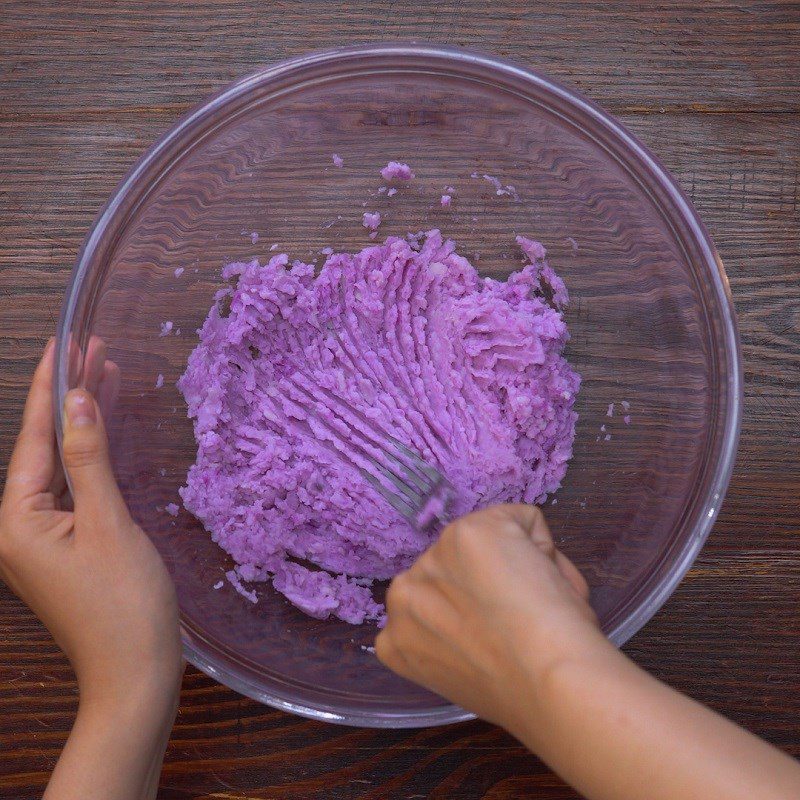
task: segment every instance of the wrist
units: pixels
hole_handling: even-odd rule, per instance
[[[103,742],[102,747],[113,752],[123,747],[132,754],[136,754],[137,762],[148,763],[161,758],[166,747],[178,708],[178,696],[168,697],[161,693],[156,694],[133,692],[128,698],[115,698],[92,696],[80,699],[75,726],[77,730],[90,731],[89,735],[94,742]]]
[[[165,726],[170,728],[177,712],[181,684],[182,664],[180,671],[147,671],[136,675],[107,677],[103,676],[94,676],[79,681],[79,710],[86,716],[127,721],[132,724],[153,723],[149,726],[159,729]]]
[[[155,798],[158,777],[177,709],[178,687],[168,689],[162,682],[136,681],[130,685],[127,693],[100,688],[97,684],[82,688],[78,711],[69,739],[51,779],[45,797],[122,797]]]
[[[605,676],[619,667],[618,661],[628,661],[594,624],[578,622],[572,630],[568,625],[548,635],[540,634],[519,640],[515,655],[517,676],[514,682],[521,690],[509,712],[509,722],[503,726],[533,751],[538,752],[541,737],[546,736],[552,721],[557,718],[564,701],[579,694],[589,682],[599,687]]]

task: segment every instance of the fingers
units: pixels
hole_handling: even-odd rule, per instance
[[[64,407],[64,436],[62,445],[64,464],[70,480],[76,513],[122,514],[127,516],[127,510],[114,477],[108,451],[108,443],[99,408],[91,394],[82,389],[73,389],[66,396]]]
[[[67,347],[67,385],[73,387],[78,385],[80,381],[83,368],[83,353],[71,333],[68,338]]]
[[[54,343],[51,339],[35,372],[26,404],[19,436],[9,464],[4,496],[16,502],[48,491],[58,496],[64,489],[64,478],[56,451],[52,401],[52,387],[54,363]],[[75,503],[89,510],[94,507],[103,513],[114,512],[128,514],[114,478],[108,455],[108,444],[98,405],[86,390],[72,390],[67,396],[64,412],[64,460],[72,485]],[[109,415],[119,389],[120,377],[118,366],[105,360],[105,344],[94,336],[88,345],[84,376],[88,386],[97,390],[105,414]],[[70,360],[79,356],[77,348],[70,345]]]
[[[106,360],[103,365],[101,375],[98,380],[96,375],[91,379],[90,383],[94,384],[95,390],[88,383],[86,388],[94,395],[101,412],[102,419],[106,425],[110,419],[118,394],[121,380],[119,367],[113,362]],[[49,490],[58,498],[65,509],[72,510],[72,500],[66,491],[66,479],[62,465],[58,458]]]
[[[104,374],[104,369],[106,361],[106,344],[102,339],[96,336],[91,336],[86,349],[83,366],[83,374],[81,385],[89,391],[92,395],[96,396],[99,384]]]
[[[466,524],[484,530],[490,533],[501,529],[511,536],[526,537],[546,556],[553,561],[558,570],[578,596],[587,602],[590,595],[589,587],[583,576],[571,561],[557,549],[543,512],[538,507],[522,504],[506,504],[489,508],[469,515],[453,525]],[[456,542],[456,537],[450,537]]]
[[[118,396],[121,380],[121,375],[120,370],[117,364],[107,360],[104,365],[102,377],[100,379],[95,396],[99,405],[103,419],[106,424],[109,421]]]
[[[560,551],[556,547],[544,515],[539,508],[525,505],[506,506],[520,526],[526,529],[533,543],[543,552],[554,561],[559,571],[579,597],[586,601],[589,601],[590,591],[587,582],[575,565]]]
[[[556,551],[555,558],[555,563],[563,577],[567,580],[575,592],[584,600],[588,602],[590,597],[590,590],[587,581],[575,565],[560,551]]]
[[[492,509],[488,509],[489,512],[495,512],[518,528],[519,533],[526,536],[541,550],[551,558],[555,557],[556,550],[550,530],[543,513],[538,507],[524,504],[506,504]]]
[[[411,675],[411,671],[408,663],[401,650],[397,647],[390,634],[384,629],[377,635],[374,646],[376,655],[379,661],[396,673],[402,676],[410,679]]]
[[[57,461],[55,446],[55,436],[52,406],[52,385],[54,342],[51,338],[46,347],[44,354],[35,371],[24,410],[21,428],[8,468],[5,497],[13,496],[17,500],[48,491]]]
[[[396,620],[388,623],[386,628],[380,631],[375,641],[375,654],[381,663],[403,678],[419,683],[423,669],[423,665],[420,661],[420,655],[427,650],[421,639],[427,640],[429,635],[428,631],[424,629],[417,629],[411,620],[404,617],[399,624]],[[405,630],[397,631],[398,624]],[[413,646],[408,645],[413,642]]]
[[[398,644],[396,639],[389,633],[382,631],[375,640],[375,654],[379,661],[399,676],[433,692],[437,692],[437,687],[433,685],[429,679],[441,671],[436,658],[437,643],[430,641],[420,642],[417,635],[414,648],[407,648]],[[398,639],[403,640],[402,634]]]
[[[556,558],[557,550],[548,525],[544,515],[538,507],[528,506],[520,506],[517,508],[523,508],[528,510],[526,517],[528,524],[527,531],[532,542],[550,558]]]

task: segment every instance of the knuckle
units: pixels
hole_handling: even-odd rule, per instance
[[[424,578],[428,580],[435,580],[441,577],[441,571],[438,558],[438,550],[432,548],[425,552],[417,561],[413,569],[419,573]]]
[[[558,557],[558,551],[554,541],[549,531],[546,527],[537,527],[532,528],[530,536],[532,542],[535,545],[550,558],[554,559]]]
[[[463,518],[457,528],[457,535],[463,539],[472,539],[478,537],[486,531],[487,527],[487,522],[493,518],[483,512]]]
[[[401,647],[398,646],[387,630],[383,630],[378,636],[375,641],[375,655],[384,665],[402,676],[408,677],[406,660],[403,655]]]
[[[409,594],[405,606],[408,616],[413,619],[418,620],[426,617],[430,604],[431,590],[422,585],[418,585],[413,592]]]
[[[456,537],[456,530],[459,523],[459,520],[454,521],[445,526],[441,532],[437,541],[433,546],[439,549],[449,549],[453,544]]]
[[[102,451],[99,442],[92,438],[76,437],[70,437],[64,439],[63,450],[64,461],[68,467],[77,468],[98,463]]]
[[[406,608],[413,594],[412,582],[408,572],[403,572],[396,576],[392,581],[387,591],[386,598],[387,609],[391,612],[396,612]]]
[[[385,629],[379,633],[375,640],[374,646],[376,655],[381,662],[388,664],[392,662],[392,651],[393,649],[387,632]]]
[[[481,519],[465,518],[458,523],[453,534],[454,543],[460,552],[465,552],[470,553],[482,547],[487,528],[485,524]]]
[[[454,522],[449,529],[449,539],[452,544],[457,545],[461,543],[464,539],[469,537],[472,526],[471,521],[467,518],[463,518]]]
[[[544,519],[542,512],[537,506],[523,504],[507,503],[487,509],[487,521],[500,526],[512,525],[516,528],[531,530],[539,526]]]
[[[540,507],[535,505],[522,507],[525,509],[525,513],[529,515],[531,520],[534,525],[539,525],[546,520],[544,513]]]

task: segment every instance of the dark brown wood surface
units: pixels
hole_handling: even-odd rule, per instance
[[[239,0],[84,2],[0,2],[0,481],[4,475],[32,367],[46,338],[53,332],[65,284],[82,237],[102,203],[138,155],[189,107],[241,74],[278,59],[344,43],[410,38],[476,47],[528,64],[585,92],[614,113],[656,151],[688,191],[712,233],[724,260],[739,314],[745,371],[744,423],[736,470],[720,519],[698,561],[665,607],[625,649],[644,668],[788,751],[800,757],[800,80],[800,4],[789,2],[529,2],[461,0],[426,4],[409,0],[244,2]],[[259,706],[189,668],[162,779],[160,797],[325,800],[573,798],[577,796],[502,731],[480,722],[432,730],[391,732],[342,728],[314,723]],[[0,797],[38,797],[65,739],[76,705],[76,689],[68,665],[29,610],[0,586]]]

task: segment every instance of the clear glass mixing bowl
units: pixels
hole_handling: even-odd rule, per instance
[[[122,372],[122,390],[108,425],[115,469],[134,517],[151,536],[168,565],[179,594],[186,658],[210,675],[247,696],[295,713],[333,722],[384,727],[426,726],[468,718],[468,713],[387,672],[368,650],[375,628],[309,619],[266,586],[253,606],[228,585],[213,589],[231,563],[196,520],[183,510],[175,520],[159,509],[174,501],[196,450],[182,395],[174,388],[220,281],[223,262],[268,256],[273,242],[294,258],[311,259],[325,246],[355,251],[370,243],[360,219],[365,208],[382,212],[382,236],[439,227],[485,275],[503,277],[522,265],[513,237],[519,233],[542,241],[571,294],[569,359],[583,376],[575,451],[562,489],[545,509],[559,544],[586,574],[602,627],[616,645],[625,642],[662,606],[695,558],[719,509],[732,467],[740,417],[741,370],[734,314],[722,263],[687,198],[645,147],[592,103],[530,71],[483,55],[416,45],[390,45],[325,52],[269,67],[232,85],[187,115],[140,159],[101,212],[82,247],[64,302],[58,333],[56,408],[70,387],[85,380],[67,364],[70,339],[85,347],[91,334],[102,337]],[[411,163],[418,178],[392,198],[377,193],[380,168],[393,158]],[[514,186],[517,195],[498,195],[484,173]],[[455,188],[450,209],[439,203],[445,185]],[[170,320],[177,330],[160,338],[160,323]],[[341,170],[332,165],[333,152],[345,159]]]

